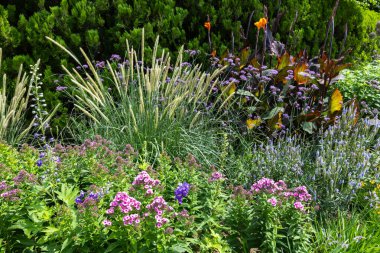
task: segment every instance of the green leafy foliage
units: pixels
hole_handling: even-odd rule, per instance
[[[380,61],[376,60],[374,62],[364,65],[352,70],[346,70],[341,73],[345,77],[334,85],[334,86],[341,90],[345,98],[345,99],[349,99],[356,98],[360,101],[364,101],[368,106],[368,110],[366,113],[370,114],[373,109],[380,110],[380,74],[379,76],[380,66],[379,68]]]

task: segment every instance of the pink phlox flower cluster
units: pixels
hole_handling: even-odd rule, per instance
[[[302,201],[309,201],[311,200],[311,196],[308,192],[306,187],[304,186],[299,186],[293,190],[293,196],[297,199],[295,200]]]
[[[173,211],[173,208],[169,206],[162,196],[158,196],[160,197],[153,198],[155,199],[149,204],[145,207],[150,211],[155,213],[156,227],[160,228],[161,227],[169,221],[168,219],[163,217],[163,215],[165,211],[169,212]]]
[[[304,211],[304,207],[302,203],[298,201],[294,203],[294,207],[297,209],[298,209],[302,211]]]
[[[131,215],[127,215],[123,217],[124,226],[125,225],[129,225],[136,224],[136,225],[140,223],[140,219],[139,214],[129,214]]]
[[[119,206],[122,213],[128,213],[134,209],[136,210],[140,210],[141,204],[141,202],[137,201],[135,198],[131,197],[125,192],[118,192],[113,200],[110,204],[110,208],[105,212],[108,214],[113,214],[115,210],[114,209],[118,206]]]
[[[267,178],[262,178],[251,186],[251,192],[254,193],[266,192],[269,193],[275,193],[280,192],[286,189],[287,187],[284,181],[280,180],[277,182],[274,181],[274,180]]]
[[[304,201],[306,202],[311,200],[311,196],[308,192],[306,187],[304,186],[299,186],[291,191],[287,191],[282,193],[282,196],[287,197],[285,198],[294,197],[296,201]]]
[[[210,178],[207,180],[210,182],[216,181],[224,179],[224,175],[220,172],[216,171],[212,173]]]
[[[112,221],[111,221],[107,219],[102,222],[105,227],[108,227],[112,225]]]
[[[143,188],[146,189],[146,194],[148,195],[152,195],[153,193],[153,192],[152,188],[160,184],[160,181],[156,179],[156,180],[151,178],[149,174],[145,171],[142,171],[136,176],[132,184],[133,186],[143,185]]]
[[[310,201],[312,196],[308,192],[306,186],[300,186],[293,189],[288,189],[284,181],[280,180],[277,182],[271,179],[267,178],[262,178],[251,186],[251,193],[255,194],[264,193],[274,194],[277,197],[274,196],[267,200],[272,206],[279,206],[278,198],[284,198],[289,200],[291,198],[294,202],[293,204],[295,208],[299,210],[304,211],[305,208],[302,202],[306,202]]]
[[[266,201],[272,205],[272,206],[276,206],[277,204],[277,199],[275,197],[272,197]]]

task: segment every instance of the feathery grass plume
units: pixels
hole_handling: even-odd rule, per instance
[[[1,91],[0,94],[0,139],[7,142],[12,145],[18,144],[28,133],[32,127],[33,121],[28,125],[26,124],[25,119],[25,115],[27,108],[29,100],[30,87],[27,86],[29,78],[23,70],[23,66],[20,64],[18,75],[15,84],[15,88],[14,93],[12,97],[7,97],[7,76],[5,73],[3,74]],[[2,50],[0,47],[0,70],[1,72]]]
[[[217,159],[216,144],[218,138],[216,132],[212,132],[212,123],[209,119],[205,120],[204,116],[207,112],[204,108],[211,98],[212,94],[209,90],[218,83],[218,76],[222,70],[218,69],[211,73],[201,72],[201,66],[197,65],[190,68],[182,65],[182,47],[173,67],[169,54],[164,51],[158,59],[158,36],[153,49],[152,64],[148,66],[144,64],[144,59],[138,59],[139,55],[144,56],[143,50],[140,55],[126,42],[126,60],[117,67],[111,62],[107,61],[106,68],[109,78],[102,79],[102,73],[98,71],[83,50],[81,51],[89,67],[80,70],[63,68],[70,79],[68,86],[73,89],[72,98],[77,109],[85,116],[86,121],[72,122],[70,132],[76,136],[77,140],[85,139],[87,134],[98,134],[120,145],[128,143],[140,149],[146,140],[150,149],[156,157],[163,147],[170,153],[174,155],[187,155],[187,151],[196,150],[196,156],[207,159],[212,158]],[[47,38],[66,52],[71,52],[53,40]],[[193,134],[200,135],[193,138],[188,137]],[[76,60],[75,55],[69,54]]]

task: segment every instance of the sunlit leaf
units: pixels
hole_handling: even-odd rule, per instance
[[[330,115],[334,115],[336,113],[341,111],[343,106],[343,97],[341,93],[338,89],[335,89],[330,99],[329,112]]]
[[[229,96],[235,92],[237,88],[236,84],[234,83],[229,87],[228,94]]]
[[[299,65],[298,63],[294,70],[294,80],[299,84],[306,84],[310,77],[303,75],[304,72],[308,67],[306,63],[300,63]]]
[[[284,54],[280,57],[278,57],[278,61],[277,70],[280,70],[290,65],[290,54],[288,52],[284,52],[286,53]]]
[[[246,125],[249,130],[250,130],[257,127],[258,126],[262,123],[262,121],[259,117],[258,119],[247,119],[246,121]]]
[[[253,58],[250,62],[251,65],[256,68],[260,68],[260,65],[257,59]]]

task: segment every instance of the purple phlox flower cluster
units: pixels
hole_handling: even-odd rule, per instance
[[[258,181],[251,186],[251,192],[254,193],[266,192],[269,193],[276,193],[285,190],[287,187],[284,181],[280,180],[277,182],[274,181],[274,180],[266,178],[263,178]]]
[[[121,59],[120,55],[116,54],[112,54],[110,58],[111,61],[120,61]]]
[[[134,186],[143,185],[144,189],[146,189],[146,194],[148,195],[152,195],[153,193],[153,192],[152,188],[160,184],[160,181],[156,179],[152,179],[146,171],[142,171],[136,176],[132,184]]]
[[[183,182],[185,183],[179,184],[179,185],[176,189],[174,193],[177,200],[179,204],[182,204],[183,198],[187,196],[189,194],[190,188],[190,184],[186,183],[188,182]]]
[[[211,174],[211,176],[208,181],[210,182],[219,181],[217,180],[222,180],[224,179],[224,175],[221,172],[215,171]]]
[[[306,187],[304,186],[299,186],[293,190],[293,198],[294,196],[296,200],[301,201],[309,201],[311,200],[311,196],[308,192]]]
[[[304,211],[304,204],[301,202],[307,202],[311,200],[312,196],[308,192],[306,186],[300,186],[293,189],[288,189],[284,181],[280,180],[276,183],[273,179],[263,178],[251,186],[251,193],[254,194],[266,193],[271,194],[275,194],[271,198],[267,200],[271,205],[275,206],[279,205],[278,199],[280,198],[281,200],[286,201],[292,200],[295,208],[301,211]]]
[[[129,214],[131,215],[127,215],[123,217],[123,221],[124,225],[131,225],[135,224],[136,225],[140,223],[140,218],[139,214]]]
[[[173,210],[173,208],[169,206],[162,196],[161,196],[154,198],[154,200],[149,204],[146,207],[148,210],[155,213],[156,227],[159,228],[161,227],[169,221],[167,218],[163,218],[163,215],[165,211],[172,212]]]

